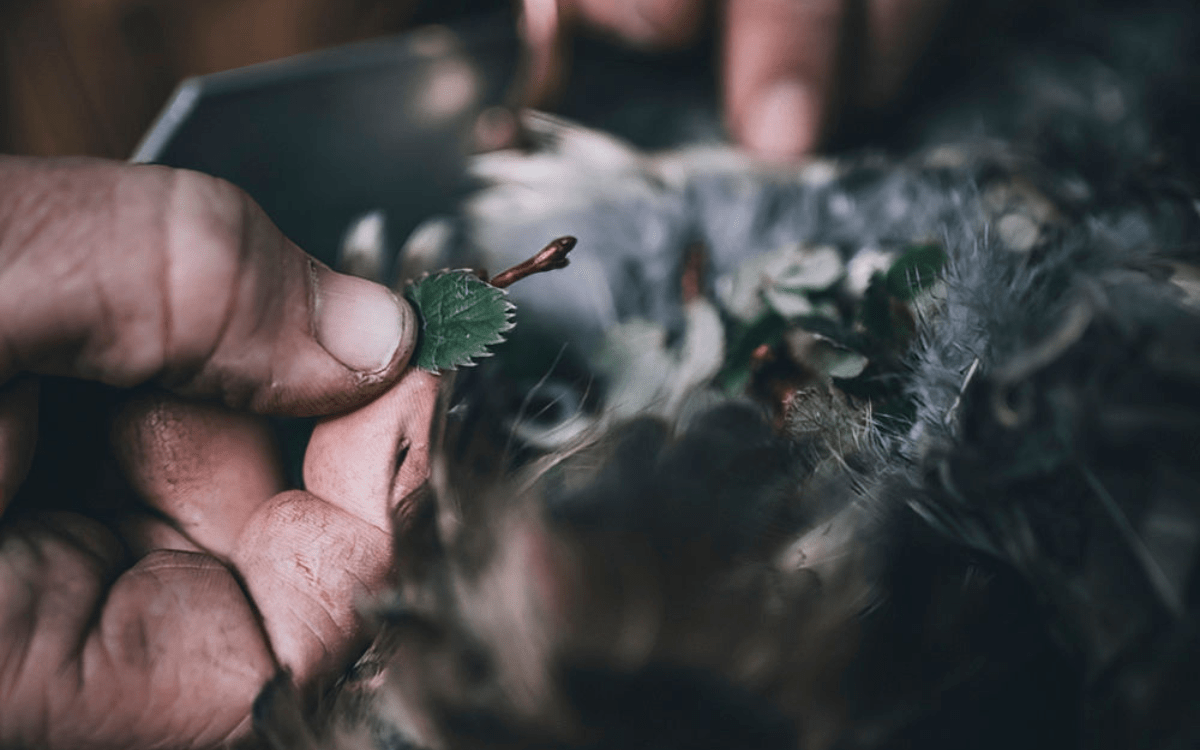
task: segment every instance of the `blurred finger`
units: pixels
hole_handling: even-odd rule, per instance
[[[16,380],[0,388],[0,514],[2,514],[29,470],[37,438],[39,385],[36,378],[29,377]]]
[[[113,427],[115,449],[130,483],[145,501],[165,514],[188,539],[208,551],[227,559],[250,517],[266,501],[285,487],[278,450],[267,423],[261,418],[233,411],[218,405],[185,401],[161,392],[139,396],[123,407]]]
[[[525,88],[517,95],[519,105],[529,107],[547,107],[557,95],[566,76],[569,65],[566,35],[558,0],[522,0],[519,28],[523,44],[523,69],[519,78]]]
[[[839,57],[847,6],[846,0],[729,0],[726,8],[725,91],[728,122],[737,140],[767,158],[791,159],[814,149],[828,124],[840,73]]]
[[[861,104],[872,106],[883,104],[897,94],[931,39],[938,24],[951,0],[871,0],[868,5],[866,29],[864,73],[859,98]]]
[[[81,377],[123,387],[152,380],[185,395],[219,398],[229,405],[275,413],[310,414],[344,410],[369,400],[400,374],[415,342],[415,316],[410,307],[382,286],[332,272],[290,243],[248,196],[228,183],[194,172],[89,160],[47,160],[0,157],[0,332],[6,343],[0,362],[0,381],[21,371]]]

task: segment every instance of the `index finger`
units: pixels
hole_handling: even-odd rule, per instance
[[[846,19],[846,0],[729,0],[726,10],[724,83],[727,115],[731,130],[737,139],[764,156],[782,159],[794,158],[813,149],[827,128],[841,71],[839,58]]]

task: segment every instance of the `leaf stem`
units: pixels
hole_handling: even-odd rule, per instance
[[[552,241],[533,257],[494,276],[489,282],[494,287],[503,289],[515,282],[534,274],[566,267],[569,263],[567,255],[575,246],[577,242],[576,238],[571,236],[563,236]]]

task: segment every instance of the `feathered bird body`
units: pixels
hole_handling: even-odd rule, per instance
[[[932,127],[925,141],[902,155],[857,154],[787,168],[757,164],[729,149],[702,145],[647,155],[601,133],[538,115],[527,121],[535,149],[482,155],[474,168],[485,183],[432,251],[414,236],[407,258],[436,266],[464,257],[498,269],[559,233],[580,237],[571,268],[512,291],[520,312],[515,337],[494,361],[460,376],[448,408],[430,499],[403,543],[395,595],[379,605],[381,636],[343,689],[331,735],[392,747],[780,748],[1009,747],[1175,748],[1200,742],[1200,346],[1200,205],[1195,202],[1192,146],[1175,161],[1162,156],[1192,117],[1183,106],[1158,119],[1158,68],[1053,57],[1014,67],[1007,84],[1024,92],[1021,109],[973,130]],[[277,691],[263,694],[264,722],[276,715]],[[967,103],[948,122],[992,111]],[[1171,21],[1195,34],[1194,12]]]

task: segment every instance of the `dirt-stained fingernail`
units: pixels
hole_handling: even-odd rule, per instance
[[[746,146],[763,156],[774,159],[791,159],[802,155],[815,146],[819,123],[819,108],[812,88],[798,80],[783,80],[767,84],[752,101],[743,120],[742,139]]]
[[[383,286],[363,279],[331,272],[317,274],[315,302],[315,332],[317,340],[332,356],[351,369],[362,372],[373,372],[385,368],[393,359],[399,349],[411,350],[415,344],[416,330],[416,316],[410,306]]]

